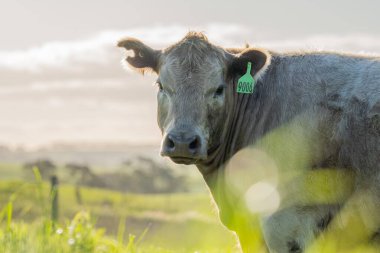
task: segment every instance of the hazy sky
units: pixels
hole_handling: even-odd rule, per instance
[[[307,0],[292,0],[288,1],[268,0],[257,1],[253,0],[234,1],[196,0],[188,1],[170,0],[166,1],[146,0],[67,0],[63,1],[53,0],[38,0],[34,1],[26,0],[2,0],[0,15],[0,29],[2,36],[0,43],[0,49],[17,49],[37,46],[47,41],[78,39],[90,36],[100,31],[145,27],[156,25],[181,24],[189,27],[211,23],[231,23],[243,25],[253,30],[258,38],[277,39],[299,37],[316,34],[332,34],[361,33],[380,34],[379,19],[380,1],[374,0],[321,0],[317,1]]]
[[[79,1],[27,0],[2,1],[0,12],[0,116],[0,144],[23,145],[31,146],[48,144],[52,142],[104,142],[159,143],[160,135],[156,126],[156,105],[155,96],[156,88],[151,86],[155,76],[143,77],[130,71],[125,71],[119,64],[124,52],[114,46],[121,36],[134,36],[156,47],[166,46],[180,39],[190,29],[205,31],[212,42],[225,46],[242,45],[246,42],[276,50],[297,49],[321,49],[373,53],[380,54],[380,1],[309,1],[305,0],[281,1],[199,1],[160,1],[112,0],[108,1],[84,0]]]

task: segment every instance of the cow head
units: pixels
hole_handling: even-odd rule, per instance
[[[265,51],[250,48],[238,49],[225,49],[211,44],[203,33],[190,32],[179,42],[163,50],[154,50],[136,39],[130,38],[119,41],[118,46],[134,52],[134,56],[127,56],[126,61],[134,68],[142,72],[149,70],[158,74],[157,82],[158,90],[157,98],[158,104],[158,124],[163,135],[161,150],[161,155],[170,157],[175,163],[192,164],[206,160],[210,151],[214,149],[223,141],[224,127],[229,116],[229,112],[234,100],[235,94],[234,82],[246,72],[248,62],[252,62],[252,74],[256,79],[261,72],[265,70],[270,61],[269,56]]]

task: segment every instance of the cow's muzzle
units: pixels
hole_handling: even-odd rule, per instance
[[[200,160],[203,160],[207,158],[207,150],[204,146],[204,138],[200,135],[196,133],[190,132],[174,132],[172,131],[165,135],[162,143],[161,152],[161,156],[167,156],[176,163],[187,164],[191,164],[195,163]]]

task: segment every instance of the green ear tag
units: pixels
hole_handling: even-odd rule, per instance
[[[237,93],[249,93],[247,94],[253,93],[255,82],[255,81],[250,73],[251,73],[251,62],[248,62],[246,74],[243,75],[238,81],[237,89]]]

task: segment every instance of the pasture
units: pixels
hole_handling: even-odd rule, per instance
[[[59,221],[53,226],[50,219],[50,184],[39,179],[29,182],[19,180],[22,169],[18,165],[5,164],[0,167],[0,172],[3,176],[0,185],[0,252],[10,253],[17,252],[33,253],[48,252],[215,252],[238,252],[235,236],[220,224],[215,207],[207,193],[146,194],[128,194],[102,189],[85,187],[81,188],[82,203],[78,205],[76,197],[76,188],[72,185],[60,185],[58,193],[59,201]]]
[[[234,253],[240,252],[235,235],[222,226],[217,215],[217,211],[207,191],[196,193],[150,194],[132,194],[91,187],[81,187],[81,203],[78,203],[76,186],[69,184],[63,184],[59,186],[58,194],[59,212],[59,219],[55,224],[51,218],[51,192],[49,182],[42,180],[38,172],[33,180],[20,180],[24,171],[18,164],[1,164],[0,171],[2,178],[0,182],[0,253],[49,253],[53,252],[66,253],[70,252],[79,253],[99,252],[124,253]],[[316,246],[306,252],[319,252],[329,253],[338,252],[334,249],[335,241],[331,240],[322,250]],[[351,253],[367,252],[374,253],[378,251],[369,244],[352,249]],[[262,252],[266,252],[262,241]]]

